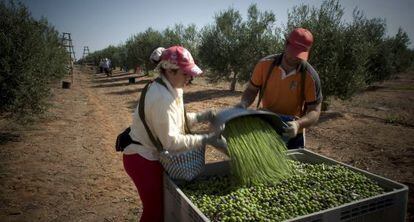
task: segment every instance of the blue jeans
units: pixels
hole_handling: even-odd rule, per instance
[[[284,140],[286,144],[288,149],[291,149],[304,148],[305,144],[305,140],[304,135],[303,133],[298,133],[296,137],[290,139],[288,138],[283,137],[283,141]],[[283,115],[279,115],[282,121],[286,123],[287,122],[294,120],[294,117],[292,116]]]
[[[290,149],[304,148],[304,134],[302,133],[298,134],[297,135],[297,136],[289,140],[288,140],[287,144],[287,148]]]

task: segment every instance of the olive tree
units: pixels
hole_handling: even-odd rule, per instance
[[[314,37],[314,43],[311,50],[309,62],[315,67],[319,74],[321,80],[322,88],[325,97],[336,96],[343,98],[347,98],[357,89],[363,84],[365,69],[364,65],[367,61],[368,57],[368,46],[364,45],[364,37],[361,32],[357,32],[357,27],[351,26],[347,26],[342,20],[344,10],[337,0],[324,1],[319,8],[303,5],[293,8],[288,14],[288,24],[286,34],[296,27],[303,27],[309,29],[312,33]]]
[[[50,87],[52,82],[60,79],[67,73],[66,66],[69,60],[68,54],[61,44],[58,32],[49,24],[45,18],[36,21],[30,14],[27,8],[21,3],[17,4],[13,1],[8,2],[0,1],[0,90],[0,114],[5,114],[11,117],[16,117],[20,120],[25,119],[19,117],[28,117],[33,114],[39,114],[46,110],[50,93]]]
[[[167,28],[162,32],[163,38],[163,42],[162,46],[167,47],[169,47],[175,45],[180,45],[188,49],[191,53],[193,57],[197,58],[199,41],[199,37],[197,29],[194,23],[187,26],[185,26],[181,24],[177,24],[172,28]]]
[[[256,5],[251,5],[248,10],[248,16],[247,21],[243,21],[241,14],[236,10],[231,8],[225,11],[218,13],[215,17],[215,23],[204,27],[201,32],[201,40],[199,50],[199,55],[203,65],[206,65],[211,72],[209,76],[212,81],[222,79],[231,81],[230,90],[234,91],[237,81],[245,81],[249,78],[255,63],[262,57],[267,54],[274,52],[279,44],[278,38],[273,32],[273,25],[275,21],[275,15],[271,12],[265,12],[263,13],[258,10]]]
[[[237,75],[239,74],[241,64],[243,60],[243,45],[244,43],[242,38],[244,30],[244,25],[242,22],[242,18],[240,14],[237,10],[231,8],[222,12],[221,12],[215,16],[215,24],[203,28],[201,35],[201,41],[199,51],[199,56],[203,64],[207,66],[212,73],[211,78],[212,80],[227,79],[233,78],[230,90],[234,90],[237,79]]]
[[[359,90],[376,81],[381,81],[388,78],[394,73],[406,70],[412,62],[408,48],[409,40],[405,32],[400,29],[395,37],[387,38],[385,34],[386,27],[385,20],[377,18],[371,19],[367,19],[362,11],[355,9],[353,13],[353,20],[347,24],[342,19],[344,11],[338,0],[328,0],[323,2],[319,8],[303,5],[295,7],[288,14],[288,25],[286,30],[286,34],[295,27],[303,27],[308,29],[314,34],[314,43],[311,53],[310,62],[317,70],[321,79],[323,92],[325,97],[333,96],[345,99],[350,97]]]
[[[245,55],[244,60],[245,60],[243,65],[241,68],[241,74],[238,80],[243,82],[249,80],[253,69],[258,60],[268,55],[278,53],[282,51],[283,44],[280,33],[281,33],[281,29],[275,26],[276,19],[274,14],[270,11],[260,12],[255,4],[254,4],[249,7],[247,16],[247,20],[245,23],[245,33],[243,41],[245,42],[244,51],[243,55]]]
[[[163,39],[162,34],[158,31],[153,30],[152,28],[148,28],[145,32],[135,35],[131,38],[127,40],[126,44],[127,54],[127,65],[130,67],[142,66],[142,67],[147,75],[148,72],[153,66],[149,59],[149,57],[153,50],[161,45]]]

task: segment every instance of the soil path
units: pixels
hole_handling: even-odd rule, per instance
[[[120,155],[113,150],[115,135],[130,122],[129,110],[115,100],[107,99],[106,94],[112,91],[104,93],[104,84],[96,83],[102,76],[96,76],[92,78],[92,74],[82,74],[76,71],[71,89],[54,88],[53,107],[50,112],[49,117],[32,129],[16,134],[14,141],[9,141],[1,147],[1,206],[0,221],[120,221],[136,218],[140,210],[140,205],[132,183],[124,172]]]
[[[92,69],[76,70],[72,89],[62,89],[57,85],[53,88],[52,107],[48,115],[39,122],[22,130],[0,118],[0,221],[136,221],[141,211],[141,205],[134,186],[123,169],[121,154],[115,152],[113,147],[116,135],[129,124],[141,90],[149,78],[140,77],[135,84],[128,84],[129,78],[138,76],[117,71],[109,77],[103,74],[94,74]],[[406,184],[414,190],[414,105],[414,74],[409,73],[387,82],[358,95],[348,101],[333,101],[330,111],[323,113],[319,123],[308,131],[307,144],[309,149],[335,159]],[[185,90],[185,102],[189,111],[199,111],[209,108],[220,108],[233,105],[240,99],[242,88],[235,92],[226,91],[227,85],[208,84],[201,80],[197,80]],[[207,153],[207,160],[212,161],[224,159],[222,154],[209,147]],[[408,221],[413,219],[413,208],[409,206],[409,216]],[[200,132],[206,130],[206,126],[201,126],[195,130]],[[410,192],[410,206],[414,204],[412,192]]]

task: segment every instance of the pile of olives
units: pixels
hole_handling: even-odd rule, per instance
[[[231,176],[219,177],[215,176],[200,178],[190,183],[184,184],[180,186],[183,191],[198,208],[212,221],[281,221],[316,212],[358,200],[378,195],[386,191],[370,179],[363,175],[352,171],[340,165],[314,164],[308,164],[295,161],[290,161],[295,172],[287,178],[279,182],[272,184],[260,184],[252,186],[244,186],[236,184]]]

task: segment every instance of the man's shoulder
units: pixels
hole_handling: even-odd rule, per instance
[[[277,59],[281,57],[280,56],[283,54],[271,54],[273,55],[269,55],[264,57],[259,60],[259,62],[272,62]]]
[[[315,69],[309,62],[306,62],[306,70],[309,75],[310,75],[314,78],[319,78],[318,72]]]

